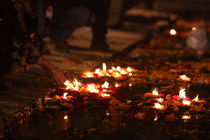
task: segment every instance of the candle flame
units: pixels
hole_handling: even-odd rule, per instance
[[[68,93],[63,93],[63,99],[65,99],[66,101]]]
[[[153,109],[154,108],[160,110],[162,110],[166,107],[165,106],[158,103],[154,103]]]
[[[189,119],[192,118],[188,115],[184,115],[183,114],[182,119],[187,120],[185,119]]]
[[[158,116],[156,114],[154,120],[155,121],[159,120],[158,119]]]
[[[68,119],[68,115],[65,115],[64,118],[64,120],[67,120]]]
[[[154,89],[152,92],[153,95],[159,95],[157,89]]]
[[[103,74],[99,68],[95,70],[95,74],[100,75],[98,76],[103,76]]]
[[[184,75],[180,75],[180,79],[184,81],[190,81],[191,80],[188,76]]]
[[[120,86],[119,85],[118,83],[115,83],[115,86],[116,88]]]
[[[127,72],[123,69],[119,72],[123,75],[127,74]]]
[[[195,102],[199,101],[198,94],[197,95],[193,100],[193,101],[197,101]]]
[[[183,105],[190,105],[192,103],[189,101],[184,100],[183,102],[182,100]]]
[[[85,75],[89,78],[93,77],[93,74],[90,72],[86,72]]]
[[[157,101],[159,102],[163,102],[165,100],[162,98],[158,98]]]
[[[99,91],[96,86],[95,84],[88,84],[86,89],[88,89],[86,90],[92,93],[99,93]]]
[[[192,31],[194,31],[198,29],[196,27],[192,27]]]
[[[132,72],[132,69],[129,67],[128,66],[126,70],[129,72]]]
[[[110,94],[104,93],[99,94],[102,95],[100,96],[106,98],[110,97]]]
[[[109,84],[106,80],[105,83],[100,87],[104,88],[108,88],[109,86]]]
[[[181,88],[179,92],[179,97],[183,99],[186,98],[186,93],[184,88]]]
[[[119,66],[117,66],[116,70],[120,72],[121,71],[121,67]]]
[[[170,35],[176,35],[177,33],[175,29],[171,29],[170,31]]]
[[[132,76],[132,73],[129,73],[129,76]]]
[[[103,72],[104,71],[106,71],[106,63],[102,63]]]

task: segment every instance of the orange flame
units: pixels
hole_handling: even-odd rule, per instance
[[[153,95],[159,95],[157,89],[154,89],[152,92]]]
[[[171,29],[169,33],[171,34],[169,35],[176,35],[177,33],[175,29]]]
[[[184,115],[183,114],[182,119],[187,120],[185,119],[189,119],[192,118],[188,115]]]
[[[68,119],[68,115],[65,115],[64,118],[64,120],[67,120]]]
[[[92,93],[99,93],[99,91],[96,86],[95,84],[88,84],[86,89],[88,89],[86,90]]]
[[[109,86],[109,84],[106,80],[105,83],[102,85],[100,86],[103,88],[108,88]]]
[[[164,110],[165,108],[165,106],[158,103],[154,103],[154,105],[155,106],[151,107],[159,110]]]
[[[65,99],[66,101],[68,93],[63,93],[63,99]]]
[[[103,72],[104,71],[106,71],[106,63],[102,63]]]
[[[184,100],[183,102],[182,100],[183,105],[190,105],[192,103],[189,101]]]
[[[185,89],[181,88],[179,92],[179,97],[184,99],[185,97],[186,99],[186,94]]]
[[[198,102],[199,101],[198,94],[197,95],[193,100],[194,101]]]
[[[126,70],[129,72],[132,72],[132,68],[128,67],[127,68]]]
[[[180,79],[184,81],[190,81],[191,80],[188,76],[184,75],[180,75]]]

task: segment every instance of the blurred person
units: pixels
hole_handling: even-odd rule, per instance
[[[50,29],[50,36],[55,40],[56,44],[56,49],[62,51],[69,51],[70,47],[66,42],[68,38],[75,30],[76,29],[80,27],[88,24],[93,14],[94,16],[94,21],[92,24],[92,29],[93,37],[91,45],[91,49],[94,50],[105,51],[109,51],[109,47],[107,43],[106,42],[106,35],[107,31],[106,22],[108,18],[109,6],[109,0],[51,0],[53,1],[45,0],[38,0],[32,3],[35,14],[38,18],[39,24],[39,33],[43,35],[45,34],[46,28],[46,22],[44,22],[45,10],[47,6],[51,5],[53,8],[53,14],[51,22],[49,27]]]
[[[2,78],[10,73],[22,68],[26,68],[30,64],[36,64],[43,68],[47,73],[49,73],[59,86],[63,86],[63,84],[66,78],[61,71],[60,71],[41,55],[43,50],[43,42],[41,38],[36,34],[37,28],[37,21],[28,13],[26,9],[27,5],[21,0],[14,1],[6,0],[0,0],[0,31],[1,29],[0,36],[0,63],[1,67],[0,72],[0,78]]]

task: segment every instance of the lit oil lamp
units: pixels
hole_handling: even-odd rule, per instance
[[[106,71],[107,70],[106,63],[102,63],[102,67],[103,71]]]
[[[86,88],[87,91],[91,93],[99,93],[99,90],[97,86],[95,85],[97,84],[88,84]]]
[[[179,78],[184,81],[188,82],[192,80],[187,76],[185,75],[180,75]]]
[[[104,98],[110,98],[111,95],[106,93],[101,93],[100,96]]]
[[[127,68],[126,70],[130,73],[132,72],[132,68],[128,67]]]
[[[183,100],[182,103],[183,105],[188,106],[191,104],[191,101]]]
[[[165,100],[162,98],[157,98],[156,100],[160,103],[161,103]]]
[[[179,95],[174,95],[173,98],[174,99],[178,101],[179,100],[191,101],[190,100],[187,96],[186,98],[186,95],[185,88],[181,88],[179,92]]]
[[[66,92],[62,94],[64,95],[62,97],[65,101],[67,98],[68,92],[67,94]]]
[[[105,83],[102,85],[100,86],[103,88],[107,88],[105,89],[109,88],[109,84],[106,80]]]
[[[170,35],[175,36],[177,33],[175,29],[172,29],[169,31]]]
[[[154,103],[154,107],[153,105],[151,108],[159,110],[165,110],[166,108],[167,107],[158,103]]]
[[[188,115],[183,115],[182,118],[184,120],[185,120],[192,118]]]
[[[68,120],[68,115],[65,115],[64,118],[64,120]]]
[[[198,93],[197,96],[191,101],[199,102]]]
[[[157,89],[156,88],[151,92],[153,93],[145,93],[144,97],[164,97],[164,94],[159,94]]]
[[[181,88],[179,92],[179,97],[183,99],[186,98],[186,93],[184,87],[183,89]]]
[[[94,76],[95,75],[91,72],[88,72],[84,73],[85,74],[81,77],[93,78]]]
[[[194,31],[198,29],[196,27],[192,27],[192,31]]]
[[[198,94],[197,95],[192,101],[194,102],[205,103],[207,101],[203,100],[200,100]]]

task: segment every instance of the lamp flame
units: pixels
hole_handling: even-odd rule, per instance
[[[182,100],[183,105],[190,105],[192,103],[189,101],[184,100],[183,102]]]
[[[184,115],[183,114],[182,119],[187,120],[185,119],[189,119],[192,118],[188,115]]]
[[[175,29],[171,29],[169,33],[171,34],[169,35],[173,35],[173,36],[177,34],[176,30]]]
[[[154,89],[152,92],[153,95],[159,95],[157,89]]]
[[[180,75],[180,79],[184,81],[190,81],[191,80],[188,76],[184,75]]]
[[[132,69],[129,67],[128,66],[126,70],[129,72],[132,72]]]
[[[68,93],[63,93],[63,99],[65,99],[66,101]]]
[[[102,63],[103,72],[104,71],[106,71],[106,63]]]
[[[151,108],[154,108],[158,110],[164,110],[165,108],[165,106],[158,103],[154,103],[154,106]]]
[[[64,120],[67,120],[68,119],[68,115],[65,115],[64,118]]]
[[[100,87],[104,88],[108,88],[109,86],[109,84],[106,80],[105,83]]]
[[[193,100],[194,101],[198,102],[199,101],[198,94],[197,95]]]
[[[179,97],[183,99],[186,98],[186,93],[184,88],[181,88],[179,92]]]

